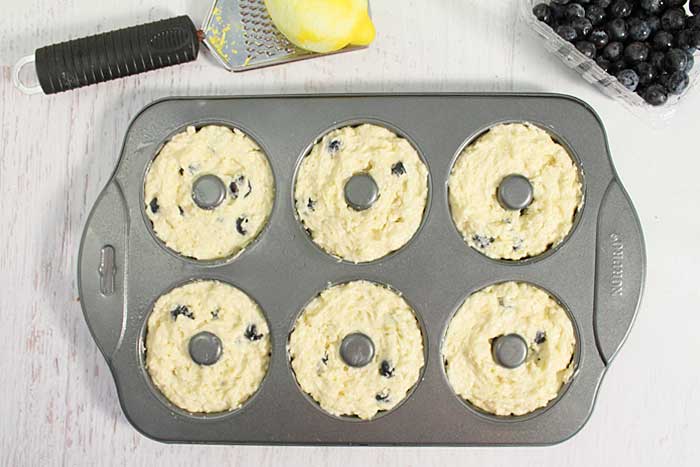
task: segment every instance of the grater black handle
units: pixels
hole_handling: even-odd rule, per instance
[[[51,94],[191,61],[197,58],[199,50],[198,32],[191,19],[185,15],[73,40],[37,49],[35,53],[35,65],[39,83],[44,93]]]

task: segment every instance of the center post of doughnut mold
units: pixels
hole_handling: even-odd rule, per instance
[[[528,347],[526,342],[523,337],[515,333],[503,335],[494,339],[492,343],[492,355],[496,363],[505,368],[514,369],[520,366],[526,361],[528,354]]]
[[[349,178],[344,187],[344,193],[346,201],[352,208],[358,211],[362,211],[370,208],[375,202],[379,196],[379,189],[373,177],[367,173],[359,173]]]
[[[217,335],[207,331],[202,331],[190,338],[188,345],[189,354],[193,361],[199,365],[208,366],[212,365],[219,361],[223,350],[223,346],[221,340]]]
[[[375,352],[373,340],[365,334],[361,333],[352,333],[343,338],[340,348],[340,353],[341,357],[345,363],[352,367],[359,368],[366,366],[372,361]]]
[[[209,210],[213,209],[220,205],[224,200],[226,196],[226,187],[221,179],[215,175],[211,174],[207,174],[200,177],[193,183],[192,198],[195,204],[202,209]]]
[[[523,175],[517,174],[511,174],[503,178],[498,187],[497,192],[497,197],[500,204],[505,210],[518,211],[526,208],[533,202],[533,188],[529,179]]]

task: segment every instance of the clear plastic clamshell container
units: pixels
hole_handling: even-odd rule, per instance
[[[631,113],[654,126],[664,126],[673,116],[677,110],[679,103],[686,99],[697,85],[700,74],[700,62],[689,71],[690,83],[687,89],[681,95],[669,95],[667,103],[661,106],[655,107],[647,104],[643,98],[636,93],[626,88],[614,77],[598,66],[595,60],[588,58],[576,49],[574,45],[561,37],[547,24],[538,20],[533,13],[533,9],[537,4],[544,3],[549,4],[549,0],[520,0],[520,8],[521,16],[529,26],[543,38],[546,49],[555,55],[565,64],[576,71],[587,81],[592,84],[602,92],[625,106]]]

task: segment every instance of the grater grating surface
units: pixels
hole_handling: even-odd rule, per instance
[[[267,12],[264,0],[215,0],[202,28],[205,35],[204,43],[220,63],[230,71],[241,71],[279,64],[327,54],[319,54],[300,49],[286,39],[276,28]],[[364,48],[363,47],[345,47],[341,52]]]

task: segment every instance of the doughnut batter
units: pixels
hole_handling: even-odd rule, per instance
[[[383,286],[365,281],[356,281],[328,288],[310,302],[300,316],[290,336],[288,350],[291,364],[300,387],[318,402],[325,411],[335,415],[355,415],[362,419],[370,419],[379,412],[392,409],[406,397],[407,393],[417,382],[424,363],[423,340],[420,328],[413,311],[399,294]],[[351,367],[344,362],[340,354],[340,344],[346,336],[355,333],[362,333],[372,339],[375,351],[370,363],[361,368]]]
[[[405,139],[382,127],[369,124],[365,124],[355,127],[349,126],[331,131],[316,143],[300,165],[295,186],[295,201],[298,215],[314,242],[330,254],[355,263],[376,260],[404,246],[414,235],[421,223],[426,206],[428,190],[428,172],[413,146]],[[351,176],[363,173],[371,175],[378,188],[379,197],[368,209],[359,211],[349,206],[345,198],[344,186]]]
[[[507,282],[487,287],[471,295],[459,309],[449,325],[442,347],[443,361],[450,384],[458,395],[485,411],[502,416],[526,414],[547,404],[557,396],[561,388],[572,376],[575,345],[575,336],[573,326],[565,310],[543,290],[525,283]],[[513,333],[520,335],[528,343],[528,357],[522,365],[513,369],[504,368],[494,361],[491,343],[494,338]]]
[[[238,408],[257,390],[267,371],[270,357],[271,347],[267,323],[260,308],[253,300],[240,290],[230,285],[215,281],[196,281],[177,288],[158,298],[148,320],[146,340],[146,366],[154,384],[174,405],[191,412],[220,412]],[[217,336],[222,343],[222,352],[218,361],[210,366],[199,365],[192,360],[189,353],[189,339],[202,331],[207,331]]]
[[[563,241],[572,228],[575,214],[582,204],[582,186],[577,168],[567,151],[553,140],[546,131],[528,124],[504,124],[492,128],[463,151],[454,165],[449,180],[449,196],[451,212],[456,226],[468,244],[492,258],[516,260],[538,255]],[[527,208],[517,211],[504,209],[498,201],[497,194],[498,186],[504,178],[512,174],[519,174],[529,179],[533,189],[533,201]]]
[[[220,126],[205,126],[198,131],[189,126],[186,131],[173,137],[163,148],[153,162],[146,176],[145,193],[146,212],[153,225],[154,232],[169,248],[186,256],[201,260],[209,260],[229,257],[238,253],[258,235],[265,225],[272,209],[274,197],[274,181],[267,158],[256,144],[241,131]],[[199,177],[209,174],[217,176],[225,185],[226,195],[221,204],[210,210],[200,208],[192,199],[193,184]]]

